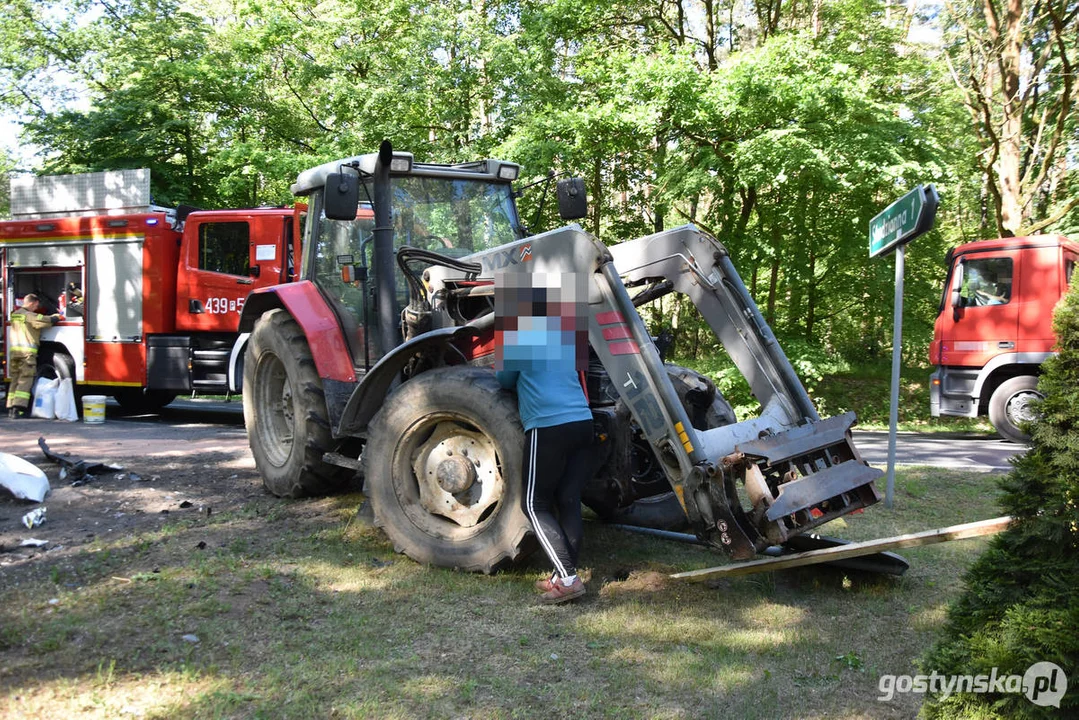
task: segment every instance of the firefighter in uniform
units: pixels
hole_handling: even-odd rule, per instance
[[[41,307],[39,298],[33,294],[27,294],[23,299],[22,307],[12,312],[10,320],[9,353],[10,362],[8,372],[11,382],[7,399],[8,417],[14,419],[24,415],[29,405],[32,387],[36,373],[38,346],[42,330],[55,324],[62,318],[56,314],[48,316],[39,314]]]

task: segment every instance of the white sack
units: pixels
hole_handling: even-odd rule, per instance
[[[55,418],[71,422],[78,422],[78,416],[77,405],[71,378],[66,378],[59,381],[56,391],[54,401],[54,408]]]
[[[59,383],[59,379],[54,379],[38,378],[34,387],[34,400],[31,415],[36,418],[49,419],[54,419],[54,409],[56,389]]]

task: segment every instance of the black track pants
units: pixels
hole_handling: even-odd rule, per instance
[[[593,426],[590,419],[556,426],[529,430],[525,436],[524,479],[525,484],[524,510],[532,525],[540,544],[561,577],[567,577],[575,574],[583,533],[581,493],[590,466],[589,459],[593,435]]]

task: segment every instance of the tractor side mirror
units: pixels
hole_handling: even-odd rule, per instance
[[[345,173],[334,173],[327,176],[325,188],[324,209],[327,219],[350,221],[356,218],[359,200],[359,178],[355,174]]]
[[[587,198],[583,178],[574,177],[558,181],[557,186],[557,198],[560,217],[564,220],[572,220],[584,218],[588,215]]]

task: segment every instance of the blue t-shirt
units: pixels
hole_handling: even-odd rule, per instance
[[[580,383],[578,374],[574,371],[498,371],[497,377],[500,384],[507,389],[516,387],[521,421],[526,431],[573,422],[593,419]]]

